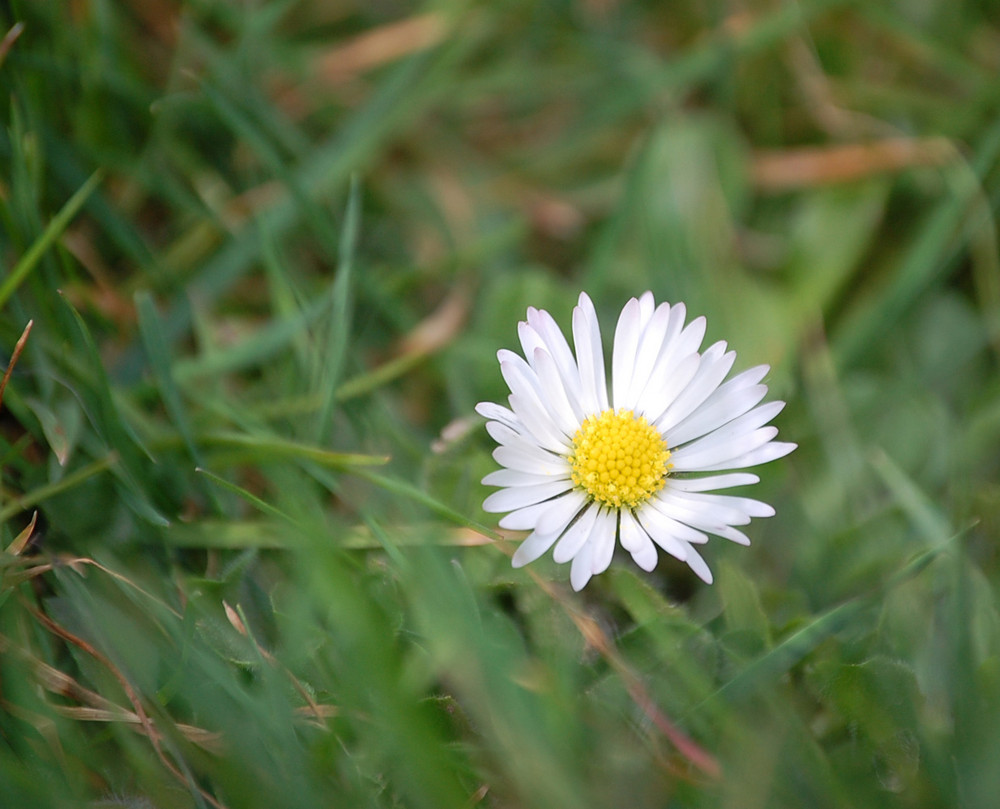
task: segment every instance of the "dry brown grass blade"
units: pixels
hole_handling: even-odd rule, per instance
[[[0,66],[4,62],[8,53],[22,33],[24,29],[24,22],[18,22],[10,29],[0,42]]]
[[[54,694],[104,710],[118,710],[119,706],[97,693],[79,684],[74,678],[34,657],[24,649],[16,645],[4,636],[0,634],[0,653],[14,655],[28,665],[37,681],[44,689]]]
[[[82,704],[73,706],[49,704],[49,708],[58,714],[72,719],[88,721],[121,722],[136,725],[142,725],[140,717],[134,712],[120,706],[81,684],[68,674],[36,658],[26,650],[12,643],[7,637],[0,635],[0,653],[14,655],[29,667],[37,683],[48,692]],[[213,753],[221,752],[221,735],[198,727],[176,722],[174,727],[188,740]],[[36,718],[30,720],[44,735],[43,728],[35,720],[50,722],[47,717],[31,714]],[[3,707],[13,714],[18,715],[18,707],[8,702]]]
[[[338,85],[359,74],[425,49],[432,47],[442,41],[448,29],[445,19],[440,14],[428,13],[392,23],[386,24],[357,36],[345,44],[328,52],[318,59],[314,66],[315,72],[327,82]]]
[[[288,115],[297,121],[313,112],[324,91],[333,90],[343,100],[354,103],[359,100],[358,87],[364,88],[365,73],[438,45],[447,37],[451,26],[444,14],[427,13],[384,25],[364,32],[336,47],[327,50],[314,59],[309,68],[310,79],[306,87],[297,79],[282,75],[273,80],[271,94],[276,104]]]
[[[63,766],[67,766],[66,756],[57,725],[50,717],[42,715],[0,698],[0,708],[16,718],[32,726],[45,741]]]
[[[61,555],[53,557],[33,557],[29,559],[20,559],[19,563],[33,565],[18,573],[7,573],[6,583],[18,583],[38,576],[58,568],[69,568],[83,576],[82,567],[90,566],[125,584],[177,618],[182,619],[181,614],[151,593],[144,589],[127,577],[103,565],[88,557],[77,557],[66,555]],[[39,562],[40,559],[48,560]]]
[[[6,553],[16,556],[20,555],[30,540],[37,522],[38,512],[34,511],[31,519],[29,523],[17,536],[6,549]]]
[[[956,150],[949,140],[941,137],[919,138],[904,138],[900,137],[853,144],[757,152],[753,157],[750,169],[754,184],[760,191],[779,192],[852,181],[911,168],[946,165],[956,159]]]
[[[465,805],[470,807],[479,805],[486,797],[489,791],[489,784],[482,784],[476,791],[472,793]]]
[[[15,346],[6,370],[0,383],[0,404],[2,404],[3,396],[5,390],[14,368],[22,351],[25,346],[33,324],[33,320],[29,320]]]
[[[529,571],[532,577],[541,588],[561,605],[574,623],[588,645],[602,656],[621,678],[629,694],[635,703],[684,758],[708,776],[718,778],[721,773],[718,761],[681,731],[656,704],[638,675],[619,654],[612,640],[596,621],[567,600],[552,583]]]
[[[720,778],[721,770],[717,759],[682,732],[657,705],[638,675],[619,654],[613,641],[595,620],[583,612],[569,600],[558,586],[540,576],[531,569],[525,570],[544,593],[560,605],[574,623],[588,645],[600,654],[621,678],[631,698],[655,726],[687,761],[706,775],[714,779]],[[508,556],[513,553],[508,542],[494,544]]]
[[[51,708],[57,713],[63,716],[80,721],[111,722],[117,722],[132,725],[142,725],[141,719],[133,712],[120,707],[113,709],[105,709],[82,706],[69,706],[55,705]],[[189,741],[212,753],[218,754],[223,752],[221,741],[223,735],[199,727],[180,723],[174,723],[173,727]],[[137,726],[136,731],[142,731]]]
[[[292,672],[261,646],[253,635],[248,629],[240,613],[231,607],[227,602],[223,600],[223,607],[227,618],[236,631],[251,641],[260,655],[267,663],[280,670],[289,680],[295,689],[307,704],[296,711],[309,714],[314,717],[318,725],[323,726],[323,719],[338,711],[335,706],[324,706],[315,702],[308,688],[304,686]]]
[[[420,322],[400,341],[399,350],[401,354],[429,355],[448,345],[459,335],[467,320],[471,306],[471,295],[462,285],[456,285],[435,310]]]
[[[110,672],[123,690],[136,716],[142,732],[148,739],[161,763],[176,779],[186,787],[195,789],[210,804],[217,809],[226,809],[224,805],[183,773],[168,757],[161,744],[162,735],[146,712],[140,697],[124,674],[102,653],[86,641],[70,632],[47,616],[33,605],[22,599],[22,604],[44,628],[54,635],[75,646],[99,663]]]

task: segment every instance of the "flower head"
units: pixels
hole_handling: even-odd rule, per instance
[[[511,391],[507,406],[485,402],[475,408],[487,420],[487,430],[499,445],[492,455],[503,468],[486,476],[482,483],[500,488],[484,501],[486,511],[504,513],[500,527],[531,532],[513,554],[515,568],[536,560],[554,546],[553,557],[559,563],[571,562],[571,584],[577,590],[610,565],[617,539],[643,570],[652,571],[658,560],[657,546],[686,564],[708,584],[713,575],[695,547],[708,541],[709,533],[747,546],[749,538],[735,527],[775,513],[769,505],[749,498],[713,493],[718,490],[759,482],[753,473],[726,471],[755,466],[789,454],[797,445],[774,441],[778,430],[769,423],[785,405],[779,401],[760,404],[768,389],[761,382],[769,366],[756,366],[725,381],[736,357],[721,341],[700,352],[706,325],[702,316],[685,325],[685,305],[656,304],[650,291],[625,304],[613,340],[610,392],[607,385],[601,335],[594,306],[587,294],[581,294],[571,320],[575,355],[553,318],[546,311],[530,308],[518,331],[525,358],[509,350],[498,351],[501,371]]]

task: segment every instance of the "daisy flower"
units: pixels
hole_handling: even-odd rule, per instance
[[[757,366],[725,380],[736,357],[721,341],[700,352],[707,324],[702,316],[685,325],[685,304],[655,304],[651,291],[626,303],[618,320],[611,357],[611,384],[608,390],[600,329],[593,302],[582,293],[571,318],[575,357],[554,319],[546,311],[530,308],[517,329],[525,358],[507,349],[497,352],[502,374],[509,388],[508,407],[486,401],[475,408],[498,445],[492,456],[503,468],[484,477],[483,484],[500,488],[485,499],[484,510],[507,514],[498,521],[501,528],[531,531],[512,556],[515,568],[532,562],[554,547],[553,558],[560,563],[571,562],[570,582],[576,591],[609,567],[617,540],[643,570],[651,571],[659,561],[657,547],[686,563],[704,582],[712,583],[712,573],[695,546],[708,542],[709,533],[748,546],[749,538],[736,527],[775,513],[769,505],[746,497],[718,494],[714,491],[759,482],[756,474],[732,471],[772,461],[791,452],[797,445],[774,441],[778,429],[767,425],[785,405],[779,401],[760,404],[768,389],[761,382],[769,366]]]

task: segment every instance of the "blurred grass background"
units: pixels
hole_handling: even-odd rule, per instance
[[[0,412],[0,807],[476,807],[995,807],[1000,782],[1000,618],[997,614],[1000,432],[1000,274],[995,230],[1000,181],[1000,11],[992,0],[653,2],[594,0],[432,2],[7,0],[0,5],[0,344],[13,367]],[[480,506],[492,446],[472,406],[505,397],[494,351],[516,345],[516,323],[528,305],[548,308],[565,327],[580,288],[594,296],[608,332],[623,301],[647,289],[709,317],[709,340],[728,339],[742,368],[767,361],[773,395],[790,403],[777,423],[799,451],[765,468],[755,494],[776,506],[778,516],[752,525],[750,550],[714,541],[706,552],[718,580],[709,588],[667,557],[652,576],[623,560],[577,595],[551,560],[515,572]]]

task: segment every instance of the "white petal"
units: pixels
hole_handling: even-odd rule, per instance
[[[518,323],[518,336],[521,344],[524,357],[531,363],[536,349],[545,348],[545,342],[541,335],[527,322],[522,321]],[[529,315],[533,311],[529,308]]]
[[[558,457],[541,448],[518,420],[515,426],[509,426],[505,423],[493,421],[485,423],[486,429],[489,435],[499,444],[505,446],[511,446],[529,452],[538,452],[553,457]]]
[[[568,399],[573,408],[576,421],[581,421],[587,414],[583,408],[580,375],[575,359],[561,330],[547,311],[528,308],[528,327],[534,331],[558,368],[559,377],[563,382]],[[526,349],[525,357],[534,356],[528,354]]]
[[[662,368],[672,355],[680,355],[697,352],[706,329],[706,321],[704,317],[697,318],[685,329],[686,307],[684,303],[679,302],[670,307],[669,320],[663,338],[657,364]]]
[[[569,372],[576,367],[572,352],[561,330],[552,317],[547,311],[529,308],[527,313],[528,323],[537,333],[541,338],[546,349],[558,363],[561,371]]]
[[[566,460],[538,448],[527,451],[518,446],[502,445],[493,450],[492,457],[502,466],[532,474],[561,478],[565,477],[569,467]]]
[[[519,356],[516,362],[501,362],[501,370],[513,392],[508,397],[508,402],[518,422],[517,431],[522,434],[529,433],[537,443],[558,452],[568,445],[568,439],[555,423],[541,397],[540,388],[534,373]]]
[[[591,572],[595,575],[602,573],[609,567],[613,557],[617,532],[617,511],[601,510],[598,516],[597,522],[587,545],[593,546]]]
[[[533,532],[521,543],[515,551],[512,558],[512,567],[519,568],[541,557],[552,545],[558,536],[545,535]]]
[[[700,467],[698,471],[716,471],[728,469],[751,467],[769,462],[786,455],[795,449],[798,445],[794,443],[775,442],[773,441],[733,458],[726,459],[711,465]]]
[[[651,374],[651,380],[663,381],[669,378],[677,365],[690,355],[697,355],[707,327],[707,321],[703,316],[696,318],[684,328],[683,319],[686,312],[683,304],[677,304],[673,309],[669,323],[658,358]]]
[[[656,547],[648,534],[639,521],[629,511],[623,511],[621,515],[620,530],[621,542],[624,548],[630,552],[633,558],[640,567],[648,572],[655,568],[658,558]]]
[[[740,436],[730,441],[709,440],[715,437],[710,435],[672,453],[670,460],[676,471],[709,471],[726,468],[736,468],[747,464],[734,464],[734,460],[768,443],[779,432],[775,426],[768,426]]]
[[[501,487],[528,487],[545,485],[552,482],[555,478],[549,475],[536,475],[512,469],[500,469],[486,475],[481,481],[482,485]],[[568,469],[566,476],[560,479],[567,482],[567,489],[571,486]]]
[[[573,333],[577,362],[581,383],[581,404],[588,413],[600,413],[608,408],[608,399],[603,350],[599,326],[593,304],[585,293],[581,293],[578,305],[573,312]]]
[[[728,526],[714,533],[718,536],[727,539],[741,545],[748,546],[751,544],[750,539],[744,533],[732,526]]]
[[[703,544],[708,542],[709,538],[700,525],[696,526],[674,516],[681,510],[663,501],[661,492],[649,500],[645,505],[645,510],[641,510],[638,514],[651,538],[659,543],[659,538],[650,528],[651,524],[660,526],[663,533],[690,544]]]
[[[706,492],[688,492],[675,489],[671,486],[661,493],[664,497],[683,503],[689,503],[694,507],[709,510],[723,510],[736,512],[752,517],[769,517],[774,515],[773,507],[761,501],[747,497]],[[723,522],[730,524],[736,524],[725,518]]]
[[[640,315],[640,329],[644,330],[649,323],[655,309],[655,299],[653,293],[647,290],[638,299]]]
[[[627,396],[632,381],[640,330],[640,305],[638,300],[634,298],[629,300],[620,314],[615,333],[612,354],[612,402],[615,409],[626,408],[630,405]]]
[[[508,351],[506,358],[500,362],[501,371],[511,391],[508,401],[512,410],[524,426],[537,440],[539,444],[553,451],[561,451],[569,448],[569,439],[554,418],[553,413],[544,398],[543,389],[535,373],[524,360]]]
[[[522,397],[512,393],[508,398],[508,402],[526,430],[539,446],[553,453],[561,455],[568,455],[570,451],[571,441],[552,421],[541,405],[540,401],[532,397]]]
[[[750,522],[750,517],[734,509],[716,508],[706,507],[699,503],[686,500],[680,500],[666,495],[658,498],[657,509],[669,518],[701,531],[711,533],[727,525],[744,525]]]
[[[575,591],[581,590],[586,584],[592,576],[592,553],[593,543],[592,541],[585,544],[573,559],[571,565],[570,581],[572,586]]]
[[[702,358],[696,353],[691,352],[680,358],[668,368],[661,370],[657,368],[636,403],[636,410],[644,415],[650,423],[656,423],[681,393],[691,382],[698,370]]]
[[[711,571],[703,559],[693,547],[688,546],[688,554],[685,560],[694,573],[707,584],[713,583],[713,577]]]
[[[716,490],[754,484],[760,480],[757,475],[750,473],[731,473],[727,474],[692,478],[671,478],[669,484],[672,490],[694,492]]]
[[[519,422],[515,414],[507,408],[495,403],[489,402],[479,402],[475,408],[476,412],[489,420],[497,421],[514,429],[519,428]]]
[[[500,519],[498,523],[500,527],[509,530],[534,530],[541,515],[548,507],[549,503],[539,503],[511,512]]]
[[[638,510],[635,515],[643,529],[652,540],[665,551],[681,560],[685,559],[687,543],[683,539],[696,538],[700,536],[699,532],[666,516],[653,505],[654,500],[650,499]]]
[[[596,522],[600,508],[595,505],[591,505],[580,516],[565,532],[560,539],[553,552],[553,559],[560,564],[567,562],[573,559],[589,538]]]
[[[744,497],[738,497],[726,495],[700,495],[704,497],[717,498],[728,506],[742,510],[752,518],[761,518],[770,517],[775,515],[775,509],[771,505],[755,499]]]
[[[678,446],[711,432],[749,411],[763,399],[767,392],[766,385],[756,385],[740,387],[730,387],[733,380],[729,381],[714,392],[699,408],[671,430],[671,442]],[[765,423],[782,409],[783,403],[773,402],[768,404],[777,406],[771,416],[760,423]]]
[[[668,409],[657,421],[657,426],[668,435],[671,428],[692,413],[717,388],[731,368],[735,358],[735,352],[725,352],[725,343],[719,342],[709,347],[702,356],[696,373],[689,384],[677,397]]]
[[[649,383],[655,366],[663,348],[666,331],[670,324],[671,313],[669,304],[663,304],[654,311],[652,316],[641,332],[636,351],[636,358],[631,381],[626,396],[626,402],[620,406],[616,400],[616,407],[624,406],[636,410],[639,398]]]
[[[699,445],[705,447],[717,443],[732,443],[771,421],[784,408],[784,402],[774,401],[756,407],[733,418],[697,440],[685,446],[693,448]],[[671,434],[671,443],[678,447],[682,442]]]
[[[686,307],[682,302],[670,307],[664,304],[668,311],[667,323],[660,344],[658,354],[653,365],[635,397],[638,409],[652,422],[666,409],[670,402],[663,399],[657,392],[664,388],[669,388],[675,373],[674,368],[689,355],[693,357],[696,368],[698,358],[697,349],[700,344],[701,336],[694,344],[685,339],[678,339],[682,332],[686,315]],[[690,337],[700,324],[703,337],[706,319],[700,318],[683,332]]]
[[[768,371],[770,366],[759,365],[738,374],[718,387],[701,406],[690,416],[675,425],[673,429],[688,431],[689,427],[688,422],[694,419],[706,418],[702,411],[717,408],[724,411],[727,406],[726,402],[730,402],[733,412],[733,417],[740,415],[758,403],[766,393],[767,386],[758,384]]]
[[[535,504],[547,501],[564,493],[570,489],[572,484],[567,481],[555,481],[538,486],[523,486],[502,489],[489,495],[483,503],[483,509],[488,512],[497,513],[509,512]]]
[[[727,525],[741,525],[749,523],[752,517],[769,517],[774,515],[773,507],[760,501],[749,498],[707,493],[690,493],[670,489],[660,493],[660,501],[672,504],[698,512],[713,515],[713,523]]]
[[[658,560],[658,555],[654,544],[633,514],[628,510],[620,511],[619,533],[622,547],[629,552],[640,567],[648,572],[655,568]]]
[[[534,360],[542,390],[542,396],[554,421],[562,432],[571,437],[579,427],[581,420],[576,414],[576,410],[571,403],[555,360],[545,350],[539,349],[535,352]]]
[[[639,549],[631,554],[633,559],[638,566],[646,572],[650,572],[656,567],[658,560],[658,553],[655,546],[651,541],[649,541]]]
[[[586,502],[586,496],[578,490],[571,489],[564,495],[547,503],[548,507],[540,516],[536,528],[540,533],[556,533],[561,534],[581,510]]]
[[[686,353],[699,350],[707,329],[707,319],[703,316],[697,316],[679,333],[675,349],[680,354]]]

